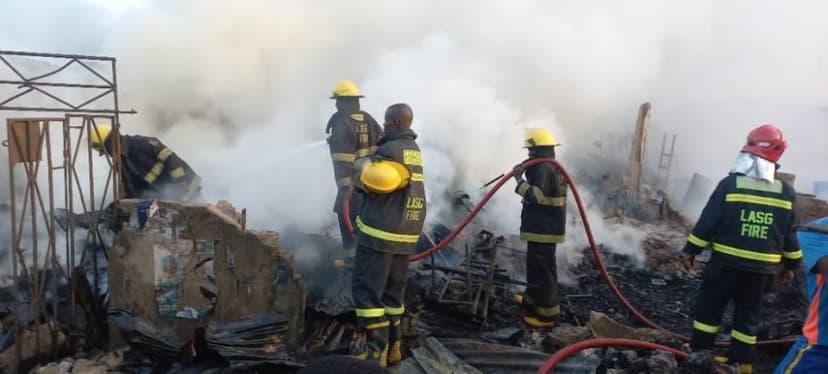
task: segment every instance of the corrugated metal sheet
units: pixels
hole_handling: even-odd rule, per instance
[[[530,374],[535,373],[550,356],[549,354],[511,346],[481,342],[469,339],[441,339],[440,341],[450,350],[461,359],[485,373],[525,373]]]

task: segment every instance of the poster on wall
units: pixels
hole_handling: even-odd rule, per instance
[[[156,295],[156,300],[159,316],[175,318],[178,308],[178,301],[181,297],[182,293],[183,268],[182,259],[173,252],[161,245],[154,245],[154,271]]]
[[[216,241],[212,240],[197,240],[195,242],[196,252],[200,255],[204,255],[211,256],[215,254]]]

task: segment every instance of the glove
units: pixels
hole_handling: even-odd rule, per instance
[[[684,254],[684,256],[682,259],[682,264],[685,270],[689,272],[693,271],[694,270],[695,260],[695,255],[691,254]]]
[[[524,171],[522,164],[517,164],[512,170],[512,175],[516,182],[520,183],[523,179],[522,175]]]

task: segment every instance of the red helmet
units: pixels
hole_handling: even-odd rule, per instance
[[[771,124],[764,124],[754,129],[748,134],[747,141],[741,152],[746,152],[758,156],[775,163],[779,160],[786,149],[787,143],[783,134],[777,127]]]

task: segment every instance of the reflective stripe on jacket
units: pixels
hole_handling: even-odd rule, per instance
[[[156,138],[136,135],[121,135],[122,178],[124,185],[124,198],[155,198],[179,200],[187,200],[201,189],[201,179],[188,164]]]
[[[525,170],[526,180],[519,183],[515,190],[522,198],[523,205],[521,215],[520,236],[522,240],[541,243],[561,243],[565,241],[565,232],[566,200],[567,188],[565,179],[557,168],[551,164],[541,163]],[[539,157],[547,157],[539,153]]]
[[[720,182],[708,201],[685,246],[685,253],[697,254],[710,245],[714,254],[727,264],[733,267],[748,271],[771,274],[775,272],[777,263],[784,262],[786,269],[796,268],[803,257],[795,233],[796,216],[795,209],[795,192],[792,186],[778,179],[773,183],[737,174],[730,174]]]
[[[335,179],[338,187],[346,187],[350,185],[353,171],[353,164],[356,159],[370,154],[372,148],[382,135],[382,130],[378,123],[366,112],[355,109],[354,112],[346,113],[339,111],[334,114],[329,121],[329,126],[331,133],[328,141],[334,172]]]
[[[386,134],[378,144],[377,152],[370,157],[374,159],[385,159],[400,162],[408,168],[412,176],[407,186],[389,194],[375,194],[363,191],[364,201],[355,225],[359,231],[358,244],[378,251],[396,254],[408,254],[412,253],[421,232],[426,214],[426,200],[421,152],[415,141],[417,135],[411,130],[397,130]]]

